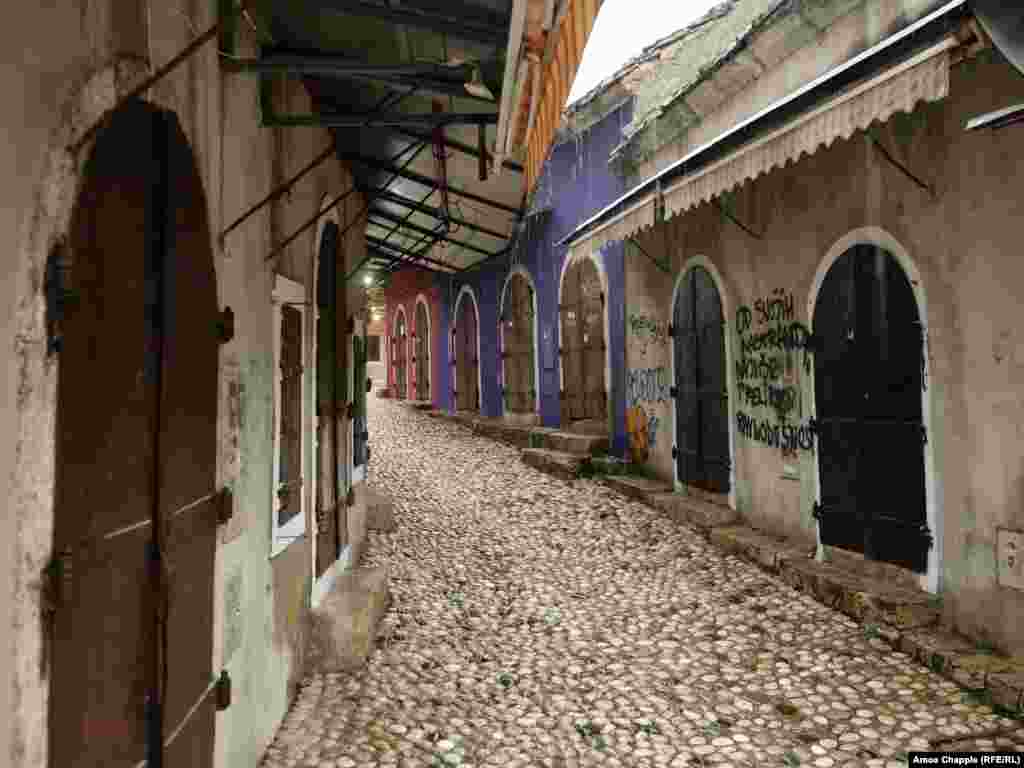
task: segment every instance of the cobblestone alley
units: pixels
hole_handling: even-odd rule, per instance
[[[522,464],[516,450],[393,402],[372,398],[370,415],[373,455],[370,480],[394,497],[398,529],[393,534],[373,534],[364,564],[390,566],[392,599],[377,649],[366,668],[354,676],[331,674],[309,678],[265,759],[265,766],[552,766],[901,766],[910,750],[1024,748],[1024,737],[1012,735],[1015,721],[998,716],[955,686],[870,636],[853,621],[795,592],[749,563],[719,553],[695,532],[590,480],[568,485]]]

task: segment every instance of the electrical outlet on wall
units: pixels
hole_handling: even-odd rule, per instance
[[[1004,529],[997,529],[997,580],[1000,585],[1024,591],[1024,532],[1020,531]]]

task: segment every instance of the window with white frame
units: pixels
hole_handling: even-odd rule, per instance
[[[276,276],[272,297],[273,317],[273,389],[274,445],[272,510],[273,524],[271,555],[276,555],[305,533],[305,515],[302,471],[304,464],[304,426],[306,418],[304,357],[306,313],[305,287],[282,276]]]

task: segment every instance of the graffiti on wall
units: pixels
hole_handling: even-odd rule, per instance
[[[756,299],[753,306],[742,306],[736,311],[736,326],[739,343],[739,355],[735,365],[738,399],[743,408],[752,410],[763,409],[771,412],[773,418],[760,418],[743,411],[737,412],[737,430],[740,435],[761,444],[780,449],[785,456],[813,449],[815,431],[812,423],[801,424],[802,410],[795,357],[801,354],[804,372],[810,372],[812,346],[810,333],[806,326],[795,319],[794,296],[783,289],[775,289],[770,295]]]
[[[656,414],[647,412],[643,406],[638,405],[627,408],[626,412],[627,430],[631,459],[635,463],[642,463],[647,461],[651,451],[657,447],[658,430],[660,419]]]
[[[647,462],[651,451],[657,446],[658,430],[661,420],[655,409],[660,404],[667,402],[670,394],[669,373],[665,366],[632,369],[627,372],[627,432],[632,460],[637,463]]]
[[[660,321],[651,315],[635,312],[630,312],[627,317],[627,325],[631,334],[635,337],[638,351],[642,355],[646,355],[650,346],[667,347],[668,341],[668,322]]]
[[[668,401],[670,389],[668,369],[664,366],[648,368],[637,368],[629,370],[627,374],[627,396],[629,405],[634,406],[646,403],[658,403]]]

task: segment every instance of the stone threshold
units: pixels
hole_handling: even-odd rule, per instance
[[[938,598],[915,588],[888,583],[833,563],[815,561],[813,549],[782,537],[742,525],[739,514],[729,507],[688,494],[674,492],[669,484],[638,475],[603,475],[602,482],[623,495],[658,509],[677,522],[689,524],[720,549],[747,559],[780,578],[789,585],[861,623],[865,634],[880,640],[961,686],[971,695],[1011,714],[1019,714],[1024,707],[1024,659],[1007,657],[982,651],[967,639],[940,626],[941,610]],[[589,462],[588,458],[529,448],[529,435],[540,428],[514,426],[497,419],[433,410],[429,415],[464,424],[480,434],[527,447],[522,456],[526,464],[546,464],[566,478],[569,459]]]

